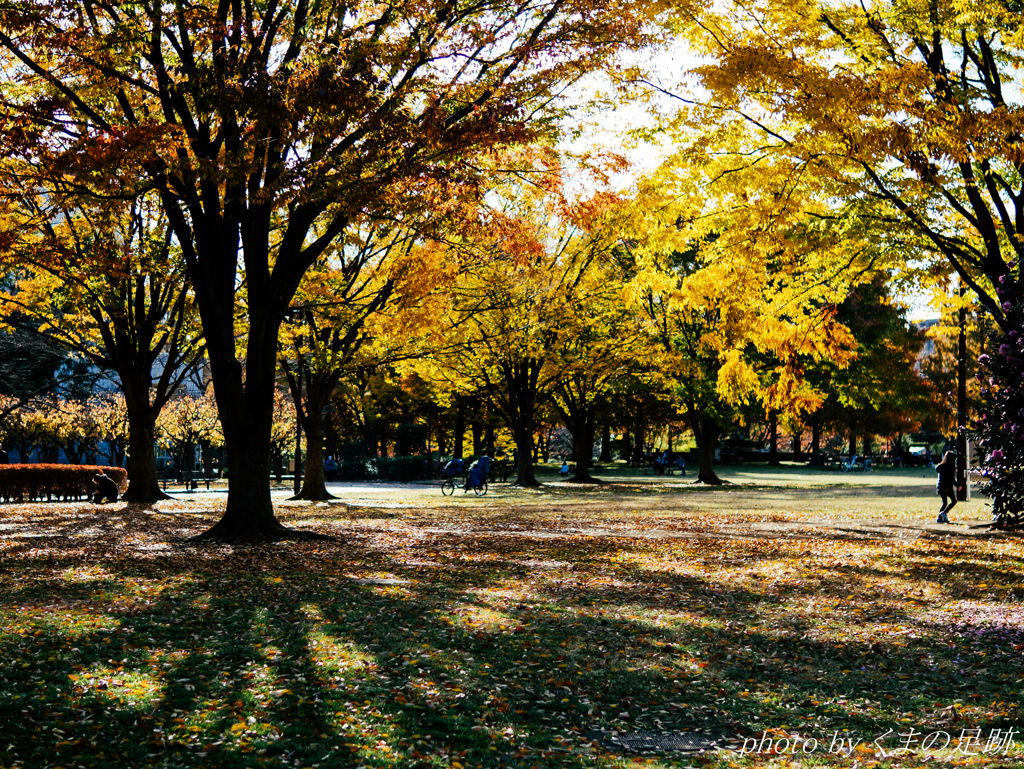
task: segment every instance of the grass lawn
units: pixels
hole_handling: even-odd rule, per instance
[[[334,504],[277,502],[278,515],[290,526],[333,534],[336,542],[290,542],[258,546],[194,545],[185,540],[218,519],[223,494],[185,495],[152,508],[79,504],[0,505],[0,767],[492,767],[843,766],[1024,766],[1024,728],[1019,709],[1024,686],[1024,546],[1017,536],[935,524],[934,472],[892,470],[863,475],[753,466],[722,469],[733,486],[697,488],[682,478],[646,478],[633,471],[608,474],[604,485],[583,488],[555,480],[537,492],[494,486],[486,497],[442,497],[436,485],[337,484]],[[615,747],[632,732],[695,732],[718,739],[726,748],[704,754],[633,755]],[[982,500],[956,507],[952,521],[979,523],[989,517]]]

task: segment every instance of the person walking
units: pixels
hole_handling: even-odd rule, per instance
[[[937,519],[937,523],[949,523],[947,514],[957,503],[956,469],[957,455],[955,451],[947,451],[940,462],[935,467],[937,474],[937,494],[942,498],[943,504]]]

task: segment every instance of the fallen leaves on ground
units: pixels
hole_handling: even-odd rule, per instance
[[[74,504],[0,505],[0,642],[6,664],[0,672],[0,766],[450,767],[829,766],[1020,765],[1023,741],[992,741],[1020,725],[1024,552],[1015,536],[954,536],[919,525],[929,501],[869,489],[817,491],[802,489],[561,489],[521,495],[498,487],[487,498],[443,501],[434,489],[397,491],[334,504],[281,503],[277,514],[288,525],[334,535],[335,540],[254,545],[194,544],[188,539],[217,521],[223,502],[174,500],[147,508]],[[701,732],[734,748],[701,755],[632,756],[613,749],[611,734],[636,731]]]

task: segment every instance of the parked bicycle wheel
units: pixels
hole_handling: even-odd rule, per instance
[[[441,488],[442,494],[445,496],[450,496],[454,493],[455,487],[454,480],[450,478],[442,481]]]
[[[487,484],[485,480],[478,486],[474,487],[474,491],[477,496],[484,496],[487,492]]]

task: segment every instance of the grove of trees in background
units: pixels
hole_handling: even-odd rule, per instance
[[[871,451],[877,435],[900,447],[911,432],[951,433],[954,315],[968,302],[970,351],[982,353],[991,324],[1009,334],[1017,317],[998,293],[1016,271],[1021,175],[1016,91],[1010,93],[1019,16],[995,1],[976,11],[936,6],[764,2],[756,8],[723,2],[707,7],[553,0],[533,4],[221,3],[105,5],[19,0],[6,7],[0,27],[5,72],[0,237],[0,357],[0,438],[23,456],[60,453],[78,463],[102,450],[129,463],[132,500],[158,499],[154,447],[160,446],[188,470],[198,450],[223,444],[231,483],[227,510],[210,536],[251,538],[292,536],[274,517],[269,484],[303,436],[303,499],[326,499],[324,459],[356,463],[390,455],[441,456],[504,452],[522,486],[537,485],[533,463],[549,451],[556,428],[567,429],[577,481],[589,481],[597,435],[605,462],[616,434],[618,458],[641,464],[663,435],[694,440],[698,481],[716,485],[715,450],[736,433],[767,446],[774,461],[784,434],[796,455],[819,460],[833,435],[850,454]],[[600,148],[567,149],[587,108],[562,96],[598,72],[623,91],[667,94],[637,137],[663,147],[662,163],[621,187],[624,159]],[[667,77],[622,64],[621,53],[655,49],[666,40],[700,54],[697,63]],[[912,288],[948,295],[945,317],[928,337],[910,326],[898,296]],[[117,383],[118,398],[90,382],[102,377]]]

